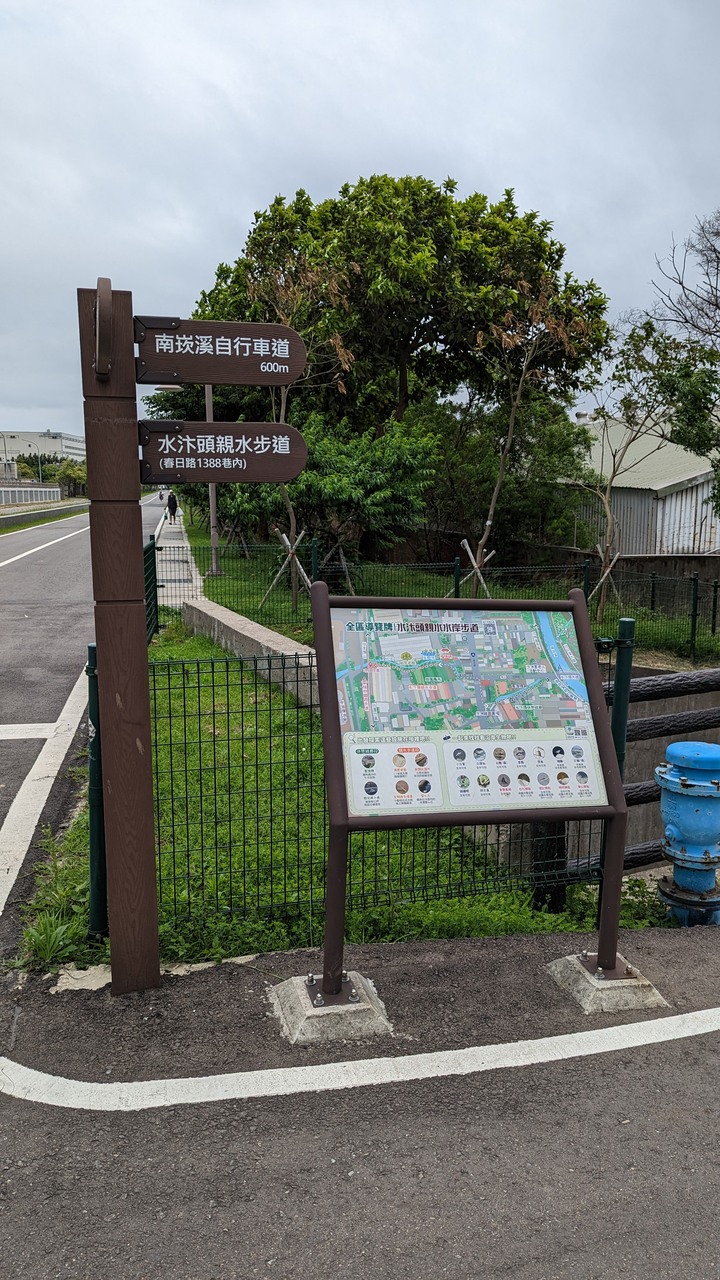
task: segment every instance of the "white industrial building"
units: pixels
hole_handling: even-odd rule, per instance
[[[22,431],[2,430],[0,434],[0,475],[12,480],[16,473],[13,462],[20,455],[29,457],[38,454],[42,456],[56,456],[61,459],[68,458],[78,461],[84,461],[86,456],[85,438],[49,430],[43,431]]]
[[[611,496],[611,509],[616,522],[615,550],[623,556],[686,554],[720,554],[720,521],[714,513],[710,499],[713,482],[713,472],[708,460],[690,453],[678,446],[658,439],[654,442],[646,436],[630,444],[621,472],[614,481]],[[607,476],[612,468],[612,453],[621,445],[624,429],[621,424],[609,423],[594,441],[589,461],[595,471]],[[594,525],[599,535],[605,531],[600,501],[591,499],[583,505],[582,517]],[[590,417],[586,423],[591,432],[595,428]]]

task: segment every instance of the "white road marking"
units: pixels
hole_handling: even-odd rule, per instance
[[[45,804],[87,705],[87,676],[83,669],[57,721],[53,724],[0,725],[0,740],[13,740],[46,738],[45,744],[15,797],[0,830],[0,915],[4,908],[28,850]],[[88,525],[0,563],[0,568],[88,530]],[[152,495],[142,506],[155,500]]]
[[[34,554],[58,543],[73,537],[82,532],[89,531],[89,524],[80,529],[56,539],[42,545],[19,554],[4,561],[0,562],[0,569],[30,555]]]
[[[29,848],[43,809],[87,704],[87,676],[83,669],[53,729],[52,736],[48,738],[13,801],[0,830],[0,915],[3,910]]]
[[[559,1036],[416,1055],[241,1072],[203,1077],[129,1082],[90,1082],[49,1075],[0,1056],[0,1092],[21,1100],[80,1110],[115,1112],[231,1100],[285,1096],[475,1074],[502,1069],[531,1066],[672,1041],[720,1031],[720,1007],[691,1013]]]
[[[54,735],[56,726],[54,722],[45,724],[40,723],[22,724],[0,724],[0,741],[5,740],[47,739]]]

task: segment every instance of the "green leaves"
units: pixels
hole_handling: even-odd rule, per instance
[[[308,464],[299,477],[287,486],[300,529],[356,549],[363,536],[370,536],[378,545],[388,545],[421,521],[425,508],[425,494],[434,481],[438,442],[428,429],[389,421],[380,435],[373,431],[354,432],[345,419],[331,430],[321,414],[312,414],[298,422],[309,446]],[[225,499],[228,513],[240,519],[246,528],[253,518],[270,524],[283,518],[284,504],[276,486],[227,486],[231,491]]]
[[[533,211],[521,213],[510,189],[494,204],[481,192],[459,199],[452,178],[439,185],[424,177],[375,174],[344,185],[336,196],[316,204],[302,188],[290,199],[280,196],[256,216],[241,255],[234,264],[220,263],[213,286],[200,297],[197,315],[222,319],[277,321],[295,328],[304,338],[309,358],[307,375],[284,396],[234,388],[218,392],[217,420],[288,420],[307,433],[311,455],[305,472],[288,488],[301,526],[356,545],[366,534],[384,544],[417,528],[433,483],[442,442],[413,418],[410,434],[396,430],[414,408],[462,393],[486,408],[504,411],[509,451],[519,408],[531,392],[563,400],[593,376],[608,340],[604,296],[594,281],[581,282],[563,268],[565,247],[553,238],[551,224]],[[240,486],[221,495],[222,508],[248,530],[286,515],[278,492]],[[190,419],[204,416],[199,388],[151,396],[148,413]],[[495,475],[501,489],[506,461],[512,472],[510,454]],[[486,499],[494,509],[497,498],[492,487]],[[478,457],[471,484],[485,464]],[[447,527],[447,509],[436,517]]]

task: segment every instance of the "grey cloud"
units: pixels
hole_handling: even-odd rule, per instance
[[[422,173],[438,180],[454,175],[463,194],[479,189],[496,198],[507,185],[515,187],[519,204],[553,220],[573,271],[599,280],[617,313],[650,302],[654,257],[689,232],[695,217],[720,205],[713,165],[719,99],[715,63],[720,15],[701,0],[607,0],[601,5],[583,5],[574,0],[450,0],[442,6],[435,0],[281,0],[265,5],[225,0],[89,5],[83,0],[51,5],[35,0],[5,0],[0,13],[0,108],[2,112],[0,236],[1,317],[0,428],[51,426],[81,432],[75,291],[104,273],[132,292],[137,310],[187,314],[220,263],[240,253],[254,210],[302,185],[318,200],[368,172]]]

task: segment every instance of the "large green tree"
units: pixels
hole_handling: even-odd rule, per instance
[[[343,187],[336,197],[315,204],[303,190],[289,201],[279,196],[266,211],[257,213],[243,252],[234,265],[220,264],[213,287],[201,296],[197,315],[236,320],[278,320],[300,331],[310,352],[308,375],[287,394],[278,391],[258,414],[258,391],[225,390],[222,412],[235,420],[267,417],[301,426],[320,414],[325,435],[336,436],[337,454],[350,466],[347,441],[354,435],[364,441],[392,433],[398,488],[390,503],[401,507],[403,479],[417,454],[416,442],[395,429],[412,407],[449,395],[497,410],[506,432],[495,444],[497,467],[479,546],[481,555],[487,547],[509,464],[517,424],[528,396],[540,394],[561,400],[579,388],[606,346],[605,298],[593,281],[581,283],[563,269],[565,248],[553,237],[551,225],[534,213],[519,213],[510,190],[495,204],[479,193],[459,200],[453,180],[438,184],[424,178],[376,175]],[[201,416],[198,393],[185,391],[154,398],[149,412],[181,417]],[[406,503],[408,530],[416,521],[414,503]],[[338,512],[330,527],[349,524]]]

